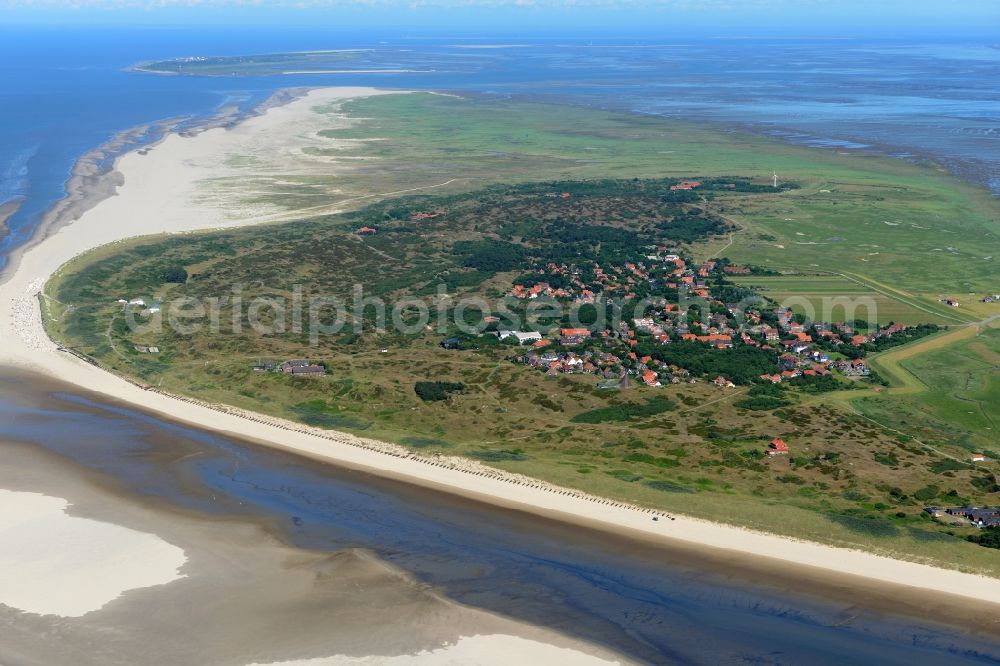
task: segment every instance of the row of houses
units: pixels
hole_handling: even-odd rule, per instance
[[[865,335],[852,335],[850,338],[850,344],[854,346],[859,346],[885,338],[889,338],[896,334],[906,330],[908,328],[905,324],[894,323]]]
[[[541,370],[552,376],[565,373],[597,375],[600,379],[599,386],[605,388],[631,388],[633,378],[646,386],[659,387],[664,382],[675,384],[686,382],[693,383],[698,381],[690,376],[690,372],[673,364],[668,364],[649,356],[637,357],[633,351],[624,356],[602,350],[593,351],[589,350],[581,353],[570,351],[534,351],[514,357],[514,363],[522,363]]]
[[[981,528],[988,527],[1000,527],[1000,509],[996,508],[958,507],[940,508],[942,507],[925,507],[924,511],[936,519],[956,524],[969,525]]]
[[[523,363],[535,368],[541,369],[552,375],[568,373],[600,374],[603,379],[619,378],[628,371],[621,358],[614,354],[602,351],[587,351],[580,354],[571,351],[567,352],[533,352],[513,358],[515,362]]]
[[[871,373],[864,359],[846,359],[835,362],[833,365],[846,376],[867,377]]]
[[[298,377],[322,377],[327,374],[327,370],[325,366],[306,359],[294,359],[283,362],[280,365],[273,361],[258,360],[256,364],[252,366],[252,371],[261,373],[277,372]]]

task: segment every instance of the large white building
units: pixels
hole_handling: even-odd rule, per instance
[[[501,341],[509,337],[515,337],[518,341],[520,345],[528,342],[540,340],[542,337],[540,333],[535,331],[530,331],[526,332],[510,330],[497,330],[497,336]]]

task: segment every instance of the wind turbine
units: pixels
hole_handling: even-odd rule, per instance
[[[773,185],[775,189],[778,187],[778,177],[775,170],[773,174]]]

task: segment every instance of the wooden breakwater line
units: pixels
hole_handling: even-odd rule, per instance
[[[320,430],[298,426],[286,421],[237,408],[209,403],[199,399],[175,394],[110,371],[94,358],[77,350],[56,344],[58,350],[69,354],[88,364],[118,377],[144,391],[153,392],[168,398],[181,401],[228,415],[245,419],[262,425],[321,438],[339,444],[344,444],[370,452],[409,460],[426,465],[563,496],[586,501],[596,504],[649,515],[655,520],[662,518],[675,520],[674,516],[665,512],[557,486],[518,474],[492,469],[476,469],[469,466],[479,464],[460,460],[451,460],[417,455],[401,446],[388,443],[367,442],[352,435],[341,433],[336,435]]]

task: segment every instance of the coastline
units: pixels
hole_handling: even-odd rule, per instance
[[[0,270],[0,283],[16,270],[18,261],[23,254],[63,226],[74,222],[105,199],[115,196],[125,179],[117,167],[121,158],[130,154],[144,155],[173,134],[188,137],[216,128],[231,128],[250,118],[261,116],[271,109],[287,104],[309,93],[309,88],[287,88],[277,90],[265,99],[244,110],[234,106],[224,108],[203,119],[169,118],[124,129],[116,133],[107,141],[81,155],[74,163],[64,186],[65,195],[54,203],[43,215],[27,241],[9,251]],[[17,199],[0,205],[0,239],[7,234],[6,220],[15,214],[24,201]]]
[[[462,656],[464,642],[495,650],[511,640],[550,663],[608,665],[634,663],[611,648],[488,610],[454,601],[421,583],[406,571],[365,548],[346,548],[334,553],[295,546],[276,536],[269,522],[254,516],[216,515],[186,511],[154,497],[138,495],[93,470],[35,446],[0,440],[5,455],[0,477],[0,502],[11,495],[38,505],[0,516],[0,541],[6,537],[1,578],[13,583],[2,589],[0,663],[119,666],[209,663],[225,666],[318,660],[340,664],[372,654],[403,663],[453,663]],[[42,511],[68,501],[65,511]]]
[[[24,200],[23,198],[17,198],[0,204],[0,240],[9,233],[9,228],[6,223],[9,218],[17,212]]]
[[[58,200],[42,215],[29,240],[9,251],[0,273],[0,282],[15,273],[21,256],[30,249],[39,244],[62,225],[72,223],[103,200],[115,195],[118,187],[124,183],[124,178],[117,168],[119,157],[134,151],[141,151],[153,146],[157,141],[128,151],[124,149],[156,128],[161,134],[161,141],[177,123],[178,119],[167,119],[160,122],[136,126],[116,133],[111,139],[81,155],[74,163],[64,186],[65,196]],[[0,210],[0,228],[5,229],[5,221],[16,212],[22,202],[16,202],[16,206],[8,211]]]
[[[189,203],[175,199],[195,190],[197,176],[185,167],[192,154],[219,157],[233,135],[245,139],[301,119],[316,99],[333,100],[378,93],[372,89],[315,89],[293,103],[273,107],[236,125],[203,130],[192,135],[170,134],[153,147],[120,156],[115,162],[122,181],[112,189],[121,196],[102,199],[70,221],[65,214],[54,218],[45,233],[10,260],[10,275],[0,278],[0,333],[8,342],[0,352],[0,364],[42,373],[182,422],[353,469],[483,502],[672,548],[694,548],[714,557],[756,559],[762,569],[788,565],[822,576],[829,576],[833,586],[878,589],[887,600],[895,596],[917,599],[936,594],[936,606],[963,608],[971,600],[1000,605],[1000,580],[974,575],[683,517],[652,522],[651,512],[526,480],[455,467],[449,461],[420,459],[390,445],[336,433],[320,433],[270,417],[219,409],[142,388],[60,351],[42,329],[37,296],[45,282],[65,263],[86,250],[136,236],[191,231],[256,223],[260,218],[231,220],[199,210],[193,216]],[[151,212],[123,227],[122,210],[140,201]]]
[[[251,118],[263,115],[271,109],[290,103],[308,94],[311,89],[307,87],[290,87],[276,90],[266,98],[244,110],[240,110],[238,106],[233,105],[225,107],[217,113],[204,119],[189,124],[179,133],[184,136],[192,136],[207,130],[217,128],[231,128]]]

